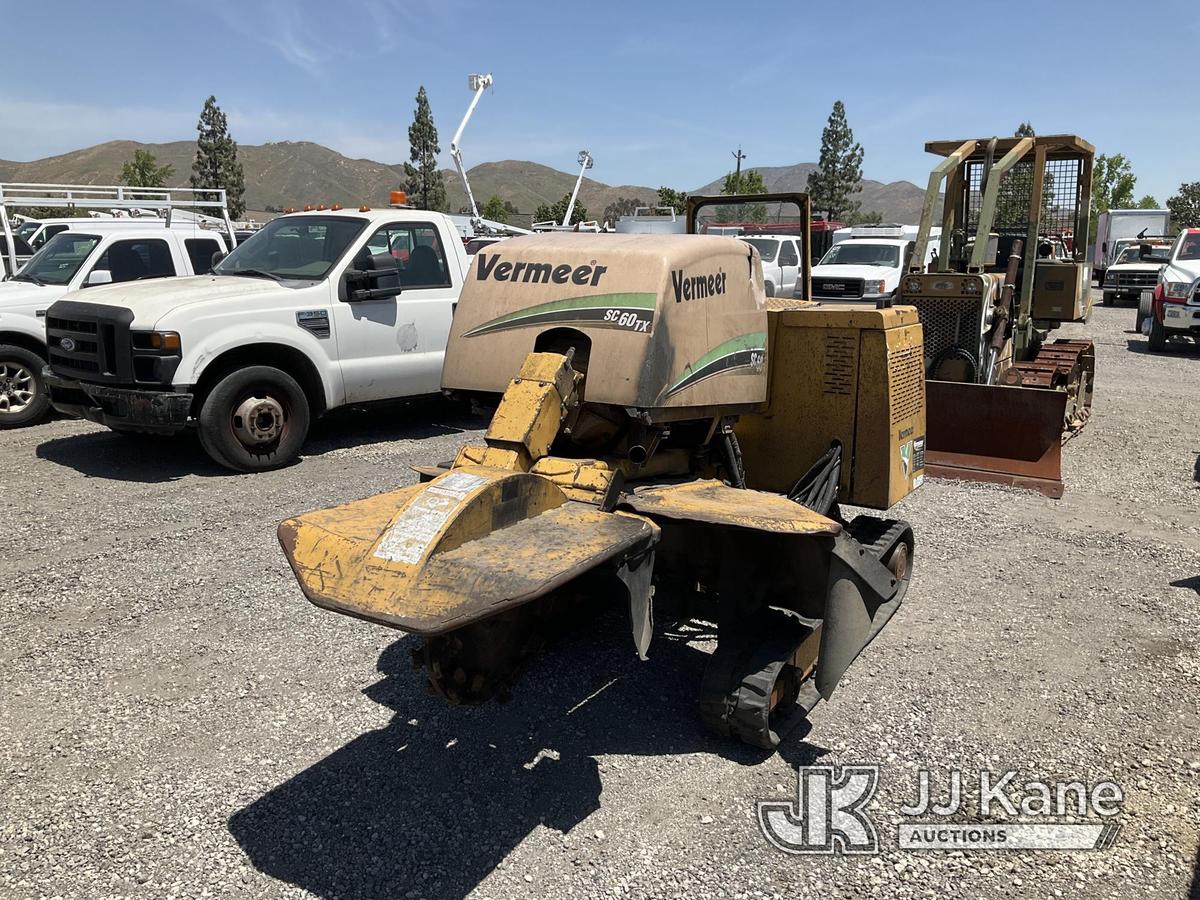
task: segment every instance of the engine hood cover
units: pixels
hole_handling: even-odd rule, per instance
[[[129,309],[134,313],[135,324],[139,326],[152,326],[164,315],[180,307],[191,304],[241,298],[284,290],[277,282],[263,278],[203,275],[186,277],[152,279],[86,288],[66,294],[63,299]]]

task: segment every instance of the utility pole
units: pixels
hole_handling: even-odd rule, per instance
[[[731,152],[736,161],[736,165],[734,189],[735,194],[740,193],[740,177],[741,163],[747,157],[742,152],[740,144],[736,152]]]

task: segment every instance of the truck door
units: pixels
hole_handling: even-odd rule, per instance
[[[441,368],[458,291],[448,265],[447,256],[439,229],[433,222],[391,222],[378,227],[351,260],[350,268],[362,270],[395,270],[402,291],[398,296],[347,303],[344,281],[339,288],[339,301],[334,304],[335,332],[348,403],[436,393],[440,390]]]
[[[776,296],[791,297],[799,275],[799,253],[793,240],[782,240],[780,246],[778,261],[780,272],[780,285]]]
[[[118,283],[179,275],[179,269],[169,241],[162,238],[115,239],[105,247],[93,266],[83,275],[82,286],[87,287],[90,283]],[[105,277],[101,280],[91,278],[94,273],[103,273]]]

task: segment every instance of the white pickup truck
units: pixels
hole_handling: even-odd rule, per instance
[[[74,218],[71,230],[56,232],[16,273],[0,284],[0,429],[36,424],[50,413],[50,401],[41,370],[50,358],[44,318],[49,307],[66,294],[77,291],[87,298],[102,285],[197,274],[210,271],[214,254],[227,250],[226,239],[219,233],[194,227],[167,227],[162,220],[153,218],[132,225],[125,220]]]
[[[1145,319],[1141,329],[1149,336],[1149,351],[1156,352],[1164,350],[1168,341],[1189,339],[1200,344],[1200,228],[1186,228],[1180,234],[1172,247],[1169,259],[1160,272],[1153,293],[1144,292],[1138,321]]]
[[[758,249],[761,260],[765,292],[768,297],[791,297],[802,283],[799,280],[801,269],[800,263],[803,250],[802,239],[796,235],[782,234],[755,234],[742,236],[742,240]],[[715,229],[710,229],[706,232],[710,234],[716,233]]]
[[[869,225],[837,230],[834,235],[834,244],[812,270],[812,290],[814,299],[829,301],[844,300],[874,302],[897,295],[901,277],[908,269],[915,244],[916,226],[886,225]],[[927,246],[926,258],[919,262],[927,267],[936,260],[941,230],[934,228]]]
[[[1113,307],[1118,301],[1129,299],[1138,300],[1144,290],[1152,290],[1157,282],[1159,272],[1170,256],[1171,244],[1156,242],[1136,242],[1126,247],[1111,262],[1102,279],[1104,305]]]
[[[124,431],[168,434],[195,427],[205,451],[216,463],[240,472],[280,467],[298,456],[313,418],[343,405],[437,393],[452,316],[469,263],[456,224],[446,215],[406,208],[362,209],[289,213],[273,220],[221,260],[208,275],[153,283],[115,285],[72,294],[55,303],[45,316],[51,362],[45,371],[55,409]]]

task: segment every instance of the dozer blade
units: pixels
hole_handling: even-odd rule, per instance
[[[1064,489],[1061,477],[1061,446],[1067,394],[1064,390],[1000,385],[982,385],[928,380],[927,386],[927,422],[926,473],[933,476],[995,483],[1035,490],[1051,498],[1061,498]]]
[[[530,474],[472,466],[445,473],[433,481],[285,521],[279,528],[280,542],[307,598],[318,606],[423,635],[437,635],[539,598],[599,565],[641,554],[658,540],[658,528],[638,515],[604,512],[589,504],[571,501],[549,480]]]

